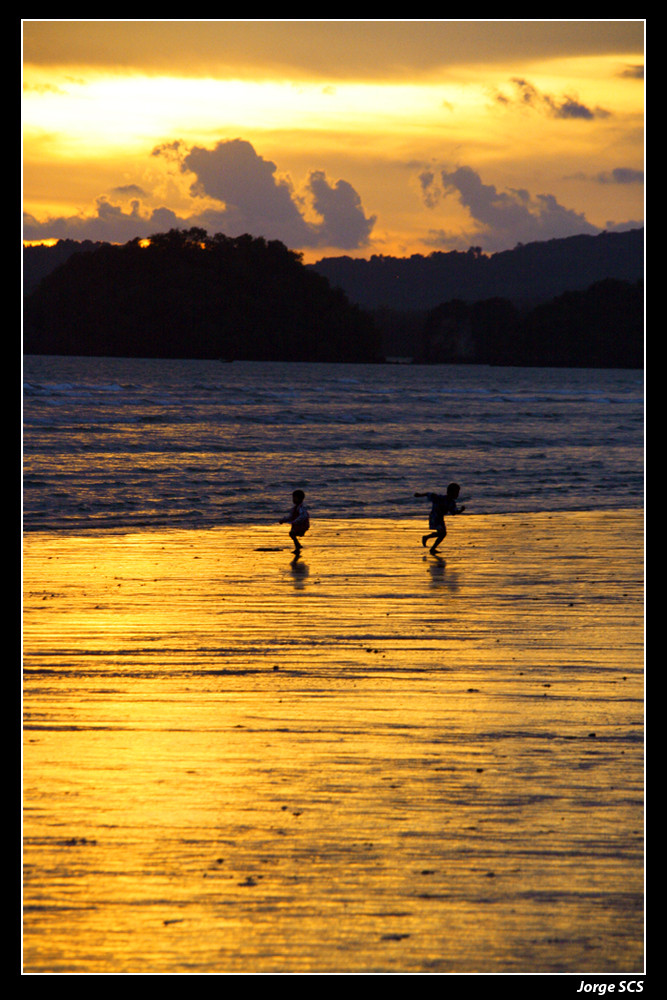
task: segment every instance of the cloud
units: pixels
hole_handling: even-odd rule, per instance
[[[534,85],[521,78],[513,78],[511,82],[514,88],[513,96],[509,97],[502,93],[496,95],[496,102],[509,107],[529,108],[545,114],[550,117],[558,119],[573,119],[590,120],[609,117],[611,113],[601,108],[590,108],[580,103],[575,97],[568,95],[558,97],[540,92]]]
[[[511,20],[480,21],[432,20],[350,20],[194,21],[80,20],[23,21],[23,51],[26,64],[77,68],[84,66],[141,69],[159,73],[180,71],[185,75],[245,77],[255,79],[262,75],[278,74],[282,78],[314,78],[329,82],[344,79],[413,79],[459,65],[517,64],[519,60],[540,61],[572,55],[624,54],[641,60],[644,48],[644,19],[632,21],[568,20]]]
[[[147,198],[147,192],[136,184],[129,184],[115,187],[112,191],[112,194],[121,198]]]
[[[354,249],[368,244],[371,232],[377,216],[365,217],[360,198],[352,186],[346,180],[338,180],[333,188],[327,180],[323,171],[315,171],[310,174],[308,188],[312,194],[314,210],[323,217],[323,223],[318,227],[314,227],[314,231],[319,235],[320,244],[346,249]]]
[[[141,215],[139,200],[132,200],[129,211],[123,211],[122,207],[111,203],[104,196],[96,200],[96,211],[89,215],[51,217],[45,221],[39,221],[32,214],[24,213],[23,222],[23,239],[28,241],[55,238],[80,241],[89,240],[97,242],[123,243],[138,237],[148,237],[154,233],[171,229],[187,227],[196,223],[180,218],[171,210],[160,208]]]
[[[294,248],[335,247],[341,249],[357,249],[367,244],[376,218],[365,216],[358,194],[348,182],[339,179],[332,187],[322,169],[311,172],[301,193],[297,194],[289,180],[276,177],[277,166],[257,154],[250,142],[237,139],[218,143],[213,150],[195,147],[183,158],[182,169],[193,173],[196,178],[191,187],[191,195],[211,198],[223,205],[216,213],[223,230],[234,235],[245,232],[281,240]],[[307,221],[303,211],[309,206],[322,221]]]
[[[303,246],[308,234],[307,227],[293,199],[291,189],[287,182],[276,178],[276,165],[257,154],[250,143],[238,139],[220,143],[212,150],[194,146],[181,160],[181,171],[196,176],[189,189],[193,198],[208,198],[219,204],[220,208],[213,208],[212,214],[218,218],[221,229],[229,235],[237,235],[246,232],[272,239],[280,238],[292,247]]]
[[[289,179],[278,177],[276,164],[263,158],[247,140],[220,141],[212,150],[197,146],[189,149],[178,141],[162,144],[151,155],[169,160],[184,176],[192,178],[189,189],[193,211],[180,215],[165,207],[143,211],[140,197],[134,197],[127,211],[104,196],[97,199],[93,215],[56,218],[41,222],[29,215],[24,216],[24,240],[34,240],[52,237],[122,242],[169,228],[203,227],[211,233],[222,232],[230,236],[249,234],[282,241],[292,249],[336,248],[342,250],[358,249],[367,245],[377,217],[365,215],[359,195],[346,180],[330,182],[323,170],[313,170],[298,193]],[[123,201],[132,196],[146,194],[134,184],[114,189],[113,195]]]
[[[618,167],[608,171],[603,171],[593,175],[586,174],[585,172],[577,172],[573,174],[566,175],[564,179],[568,180],[587,181],[591,181],[598,184],[607,185],[643,185],[644,181],[644,171],[638,169],[627,167]]]
[[[429,208],[433,208],[437,206],[441,196],[441,192],[436,182],[436,176],[433,170],[427,169],[420,172],[418,176],[418,181],[424,203]]]
[[[629,79],[644,80],[644,64],[640,65],[630,65],[625,67],[619,74],[620,77]]]
[[[579,234],[598,234],[600,229],[588,222],[583,214],[575,212],[560,205],[555,197],[549,194],[532,195],[524,189],[497,190],[495,186],[483,183],[479,175],[471,167],[463,166],[450,171],[441,169],[439,176],[433,171],[425,171],[420,175],[426,203],[433,206],[445,198],[455,196],[467,210],[472,220],[471,230],[465,237],[465,242],[481,245],[488,253],[502,250],[519,242],[529,242],[566,237]],[[441,231],[432,234],[431,243],[451,246],[452,241]],[[461,245],[463,240],[456,241]]]
[[[599,173],[595,179],[602,184],[618,184],[622,185],[631,184],[644,184],[644,171],[630,168],[619,167],[614,169],[610,172]]]

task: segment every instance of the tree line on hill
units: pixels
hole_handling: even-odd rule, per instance
[[[307,361],[376,361],[381,358],[379,336],[369,315],[349,302],[341,290],[331,288],[327,279],[305,268],[299,255],[278,242],[244,235],[233,239],[221,234],[210,237],[200,228],[155,234],[146,246],[139,238],[120,246],[104,245],[89,252],[72,253],[65,262],[41,280],[24,302],[24,353],[111,356]]]
[[[507,299],[493,298],[472,303],[453,299],[429,311],[422,326],[420,339],[415,342],[415,357],[425,363],[476,363],[496,365],[535,365],[544,366],[642,368],[644,356],[644,305],[643,282],[627,282],[607,278],[583,290],[570,291],[523,312]]]
[[[28,354],[211,358],[249,360],[377,362],[393,355],[407,355],[418,363],[474,363],[509,365],[636,367],[643,366],[643,281],[606,277],[586,287],[569,290],[528,307],[499,294],[468,299],[458,294],[425,309],[364,308],[281,243],[245,235],[233,238],[196,228],[153,235],[148,243],[135,239],[122,246],[95,245],[76,251],[70,246],[61,249],[62,262],[52,270],[42,263],[43,275],[29,290],[24,303],[24,351]]]
[[[454,298],[468,302],[504,297],[524,310],[551,299],[567,291],[581,290],[608,278],[632,282],[642,279],[644,271],[644,229],[636,229],[620,232],[603,232],[595,236],[583,235],[519,244],[511,250],[486,255],[480,247],[471,246],[467,251],[434,252],[428,255],[415,254],[402,258],[374,254],[366,260],[346,256],[325,258],[309,267],[326,277],[333,286],[341,287],[353,303],[370,310],[426,311]]]

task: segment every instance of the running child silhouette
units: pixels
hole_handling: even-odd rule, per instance
[[[429,528],[433,529],[431,534],[422,536],[422,544],[425,548],[427,542],[431,539],[436,540],[429,550],[431,554],[437,554],[437,549],[446,536],[447,532],[444,519],[445,515],[454,515],[465,511],[465,506],[457,506],[456,501],[460,493],[460,487],[456,482],[448,485],[446,495],[440,495],[432,492],[424,493],[415,492],[414,496],[418,498],[425,497],[431,502],[432,506],[429,518]]]
[[[308,510],[304,504],[305,496],[304,492],[300,490],[295,490],[292,495],[293,506],[287,517],[280,520],[279,524],[288,523],[292,525],[288,536],[293,540],[295,548],[294,551],[298,553],[303,547],[297,538],[303,537],[310,527],[309,514]]]

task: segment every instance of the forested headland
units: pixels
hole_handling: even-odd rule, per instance
[[[42,280],[24,303],[24,353],[303,361],[372,361],[380,359],[379,338],[369,315],[349,303],[343,291],[332,289],[325,278],[304,268],[299,255],[287,249],[282,243],[244,236],[232,239],[220,234],[210,238],[202,229],[154,234],[147,246],[137,239],[121,246],[104,245],[89,252],[75,253]]]
[[[643,233],[615,234],[607,241],[600,237],[550,241],[487,258],[474,247],[467,254],[449,253],[409,259],[372,258],[369,262],[332,259],[311,267],[280,242],[245,235],[233,238],[192,229],[174,230],[120,245],[62,243],[24,249],[24,353],[35,354],[342,362],[379,362],[400,354],[418,363],[642,367],[644,346]],[[378,282],[397,286],[397,275],[403,275],[399,298],[382,297]],[[579,256],[587,251],[591,265],[587,271]],[[546,281],[530,281],[538,269]],[[516,290],[533,289],[532,300]],[[406,293],[413,283],[412,300]]]

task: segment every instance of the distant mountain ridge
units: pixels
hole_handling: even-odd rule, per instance
[[[369,310],[388,309],[403,311],[426,311],[453,299],[475,302],[497,297],[507,299],[520,308],[531,307],[568,291],[584,290],[595,283],[609,278],[634,283],[644,277],[644,228],[615,233],[604,232],[596,236],[582,235],[518,245],[512,250],[486,255],[476,246],[466,251],[435,252],[427,256],[415,255],[405,258],[373,256],[369,259],[355,259],[347,256],[326,258],[308,266],[327,279],[332,286],[341,288],[351,302]]]
[[[56,244],[50,245],[45,244],[23,247],[23,292],[24,296],[31,294],[37,287],[42,279],[47,276],[77,252],[89,252],[110,245],[103,242],[95,242],[87,240],[82,242],[69,239],[61,239]]]
[[[362,362],[395,361],[434,364],[488,364],[642,368],[644,359],[644,229],[533,243],[487,257],[480,248],[404,258],[372,256],[369,260],[331,257],[309,266],[280,242],[245,236],[233,238],[196,228],[153,235],[146,249],[138,239],[122,245],[61,241],[52,247],[25,248],[23,346],[26,354],[79,354],[99,356],[191,357],[254,360]]]
[[[385,308],[406,311],[425,311],[452,299],[473,302],[495,297],[505,298],[522,307],[534,305],[567,291],[582,290],[594,283],[609,278],[632,282],[642,279],[644,274],[644,228],[617,233],[604,232],[596,236],[583,235],[519,245],[512,250],[487,255],[475,246],[464,252],[450,251],[403,258],[375,255],[365,260],[346,256],[325,258],[307,267],[325,277],[333,287],[340,287],[352,303],[371,310]],[[108,244],[87,241],[61,240],[52,246],[25,247],[23,253],[24,295],[31,294],[42,279],[75,253],[95,250]]]

